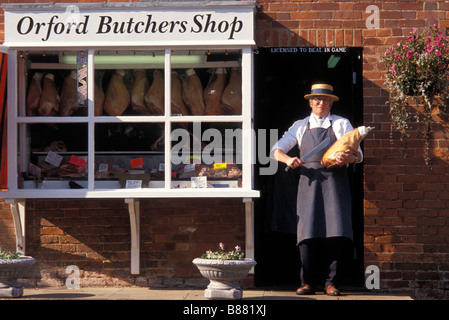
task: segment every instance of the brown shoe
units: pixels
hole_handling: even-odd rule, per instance
[[[329,285],[325,287],[325,293],[330,296],[338,296],[340,295],[340,291],[334,286],[333,285]]]
[[[311,285],[306,284],[297,289],[296,294],[299,295],[311,295],[315,294],[315,290],[314,289]]]

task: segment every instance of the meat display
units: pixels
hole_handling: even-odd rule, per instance
[[[133,115],[160,116],[165,114],[165,83],[163,70],[122,70],[104,70],[98,69],[95,73],[95,83],[88,86],[95,91],[89,95],[94,101],[88,104],[94,108],[93,115],[98,116],[107,115],[112,116]],[[171,115],[188,116],[242,114],[242,76],[239,68],[211,68],[209,78],[206,69],[200,70],[191,69],[173,71],[171,75]],[[78,82],[76,70],[54,70],[54,73],[36,72],[30,82],[26,102],[26,115],[31,116],[57,116],[66,117],[83,115],[88,116],[87,108],[78,108]],[[35,153],[30,158],[30,164],[36,168],[42,178],[52,180],[87,178],[87,166],[79,166],[66,158],[72,152],[85,154],[84,144],[72,139],[72,127],[65,128],[59,123],[64,121],[50,121],[55,125],[51,134],[33,137],[31,152]],[[121,139],[116,145],[106,143],[112,126],[107,125],[95,132],[95,142],[99,152],[116,152],[106,170],[95,172],[95,179],[117,179],[117,172],[129,173],[120,154],[122,144],[127,146],[123,150],[136,152],[143,151],[157,151],[157,157],[151,155],[150,168],[143,168],[146,174],[152,170],[163,178],[165,173],[154,168],[155,159],[165,150],[164,118],[158,121],[144,119],[140,122],[152,122],[150,126],[142,126],[142,130],[136,130],[136,135],[122,143]],[[222,166],[192,163],[187,166],[172,166],[172,177],[186,180],[180,184],[184,185],[192,177],[205,176],[209,179],[219,181],[232,179],[241,181],[242,171],[236,164],[229,164]],[[45,162],[41,153],[49,152],[62,153],[62,162],[58,166]],[[179,119],[172,122],[171,130],[181,127],[191,128],[192,120]],[[189,146],[200,145],[202,151],[206,143],[189,131]],[[215,122],[204,118],[204,122],[211,122],[211,126],[216,126]],[[143,146],[141,140],[152,144]],[[134,124],[129,124],[130,128],[139,128]],[[230,185],[217,181],[217,185]],[[76,125],[74,131],[78,131],[80,126]],[[134,119],[124,122],[138,122]],[[97,119],[98,123],[105,120]],[[29,170],[30,176],[34,174]]]
[[[177,115],[208,115],[241,114],[242,106],[242,83],[241,72],[237,67],[230,70],[229,82],[226,82],[226,68],[211,69],[211,74],[208,84],[203,88],[202,81],[194,68],[186,69],[185,76],[181,77],[173,70],[171,77],[171,113]],[[126,79],[133,79],[128,82],[124,82],[125,70],[116,70],[111,77],[105,93],[98,83],[94,83],[94,116],[102,116],[104,111],[109,116],[121,116],[130,105],[134,114],[147,115],[163,115],[165,110],[164,102],[165,96],[163,70],[154,70],[152,80],[148,77],[145,70],[135,70],[132,77],[126,76]],[[26,112],[28,116],[58,116],[87,115],[87,109],[79,113],[77,102],[77,78],[76,71],[71,71],[70,75],[65,78],[61,89],[59,101],[58,91],[55,85],[54,75],[50,73],[45,76],[41,86],[43,74],[38,71],[34,74],[29,86],[26,103]]]
[[[355,154],[357,151],[360,143],[363,139],[370,131],[374,129],[373,127],[361,126],[347,133],[339,139],[326,151],[321,160],[321,164],[327,168],[330,169],[338,168],[338,165],[336,163],[336,158],[338,154],[345,151],[349,149],[351,153]]]
[[[53,74],[49,73],[50,74],[45,75],[43,82],[43,88],[41,97],[39,103],[38,113],[42,116],[56,116],[59,112],[59,98],[58,91],[56,87],[54,79],[55,79]]]
[[[121,116],[130,104],[130,93],[128,89],[123,80],[125,74],[124,70],[117,70],[112,76],[107,89],[105,96],[105,100],[103,108],[106,113],[111,116]]]
[[[37,116],[38,114],[37,109],[38,111],[40,99],[42,94],[42,88],[41,83],[43,75],[42,73],[36,72],[33,76],[29,87],[26,104],[26,112],[27,116]]]
[[[150,86],[150,81],[146,75],[144,70],[134,70],[134,79],[133,86],[131,92],[131,105],[134,111],[140,114],[145,115],[150,115],[150,113],[146,106],[144,97]]]
[[[239,115],[242,113],[242,80],[240,71],[236,68],[232,68],[229,81],[223,92],[222,99],[221,101],[223,110],[226,114]]]
[[[183,179],[200,176],[205,176],[212,179],[234,179],[238,178],[242,176],[242,171],[234,164],[230,164],[225,168],[219,168],[215,169],[212,165],[212,167],[206,165],[198,164],[186,164],[185,166],[181,166],[178,170],[178,175],[179,179]]]
[[[173,114],[188,115],[189,113],[184,103],[182,95],[182,85],[181,80],[176,72],[173,71],[171,74],[171,113]]]
[[[64,164],[59,167],[58,175],[63,178],[81,178],[87,176],[87,166],[82,167],[68,163]]]
[[[222,115],[223,111],[221,105],[221,100],[223,92],[225,85],[225,68],[218,68],[215,70],[215,74],[211,75],[209,82],[204,91],[203,96],[205,104],[205,115]]]
[[[145,104],[151,115],[164,115],[164,78],[162,72],[159,70],[155,70],[153,73],[153,80],[151,85],[144,97]]]
[[[183,99],[187,107],[192,115],[203,115],[205,110],[205,106],[203,98],[203,87],[200,79],[196,73],[194,69],[187,69],[186,74],[187,78],[183,82]]]
[[[70,116],[76,111],[77,107],[77,73],[73,70],[64,80],[63,86],[61,91],[61,95],[59,115],[62,116]]]

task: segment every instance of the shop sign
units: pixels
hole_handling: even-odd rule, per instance
[[[23,6],[5,8],[5,44],[12,46],[20,44],[28,46],[50,46],[61,45],[65,46],[94,45],[105,45],[110,42],[127,44],[177,44],[186,43],[195,44],[209,42],[213,44],[254,44],[254,8],[250,6],[238,6],[234,8],[209,7],[173,8],[144,7],[119,9],[106,7],[102,8],[78,7],[74,5],[69,5],[35,10],[29,9],[25,10]]]

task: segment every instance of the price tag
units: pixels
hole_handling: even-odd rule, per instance
[[[227,163],[218,163],[214,164],[214,169],[226,169],[227,167]]]
[[[136,159],[130,160],[130,162],[131,168],[135,168],[143,166],[143,158],[138,158]]]
[[[141,188],[142,186],[142,180],[126,180],[126,184],[125,187],[126,189],[130,189]]]
[[[87,161],[77,156],[73,155],[72,155],[69,161],[69,163],[80,167],[84,167],[86,165]]]
[[[185,172],[190,172],[195,170],[195,164],[187,164],[186,166],[185,164],[184,171]]]
[[[59,167],[63,158],[63,157],[51,151],[49,151],[45,159],[46,162],[56,167]]]
[[[165,163],[159,163],[159,171],[164,172],[165,170]]]
[[[191,188],[207,188],[207,177],[203,176],[199,176],[201,177],[191,177]]]
[[[107,172],[108,170],[108,164],[102,163],[104,164],[99,164],[99,172]]]

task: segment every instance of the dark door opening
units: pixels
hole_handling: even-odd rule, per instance
[[[362,48],[345,48],[260,48],[254,57],[255,65],[255,120],[255,129],[277,129],[279,137],[297,120],[308,116],[311,110],[303,96],[310,92],[311,84],[316,81],[325,81],[333,85],[335,94],[341,99],[334,103],[331,112],[349,119],[354,128],[363,124]],[[255,269],[255,286],[298,286],[300,265],[299,253],[296,244],[296,195],[299,173],[285,174],[284,164],[280,164],[275,175],[261,175],[259,169],[265,165],[255,164],[255,188],[261,191],[261,197],[255,201],[255,258],[258,263]],[[348,175],[351,183],[354,238],[354,243],[349,241],[345,250],[346,273],[343,285],[355,287],[363,286],[364,277],[363,260],[363,163],[349,166]],[[296,147],[291,153],[299,153]]]

